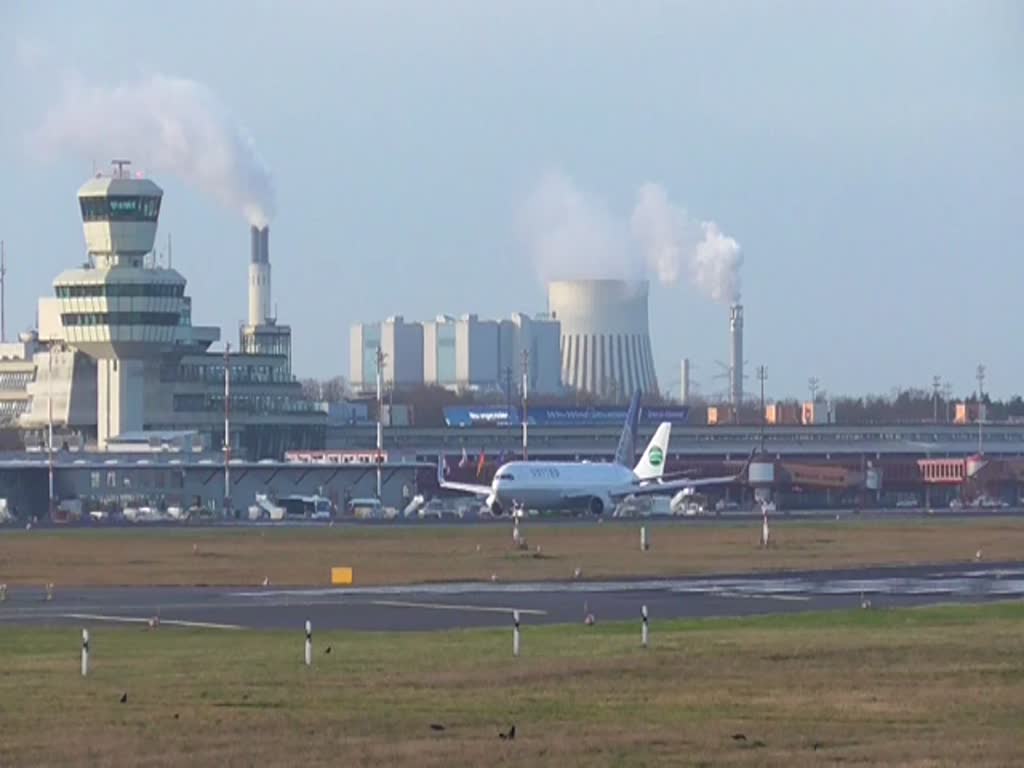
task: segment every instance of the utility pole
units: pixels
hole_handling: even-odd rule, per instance
[[[382,493],[383,434],[383,423],[382,419],[383,401],[383,367],[386,357],[381,348],[378,344],[376,351],[376,378],[377,412],[376,455],[376,496],[379,501]]]
[[[54,478],[53,435],[53,355],[55,347],[51,342],[47,356],[47,367],[48,389],[47,404],[48,438],[47,442],[48,450],[48,506],[49,516],[52,521],[54,514]]]
[[[765,407],[765,382],[767,378],[767,367],[761,364],[757,369],[757,377],[760,383],[760,423],[759,446],[759,452],[763,453],[764,449],[764,437],[766,420]]]
[[[223,445],[224,453],[224,516],[228,516],[231,511],[231,485],[230,472],[231,450],[230,413],[230,354],[231,344],[227,341],[224,352],[224,441]]]
[[[978,364],[976,371],[976,377],[978,384],[977,398],[978,442],[978,454],[983,456],[983,411],[984,407],[983,400],[983,391],[986,369],[983,364]]]
[[[6,342],[5,302],[5,288],[6,266],[5,245],[3,240],[0,240],[0,342]]]
[[[939,419],[938,418],[939,398],[942,384],[940,376],[936,375],[932,378],[933,398],[933,422],[938,423]]]
[[[820,387],[820,378],[813,376],[808,379],[808,384],[810,395],[810,401],[812,404],[816,402],[816,397]]]
[[[950,409],[953,391],[951,383],[947,381],[943,384],[942,393],[945,405],[945,423],[951,422]]]
[[[529,352],[525,348],[522,352],[522,457],[524,461],[528,460],[528,388],[529,366]]]

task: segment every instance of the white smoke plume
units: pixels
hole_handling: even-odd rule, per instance
[[[53,152],[72,152],[90,159],[124,158],[153,171],[173,174],[203,191],[227,207],[240,211],[251,224],[264,226],[274,213],[274,196],[271,175],[255,151],[252,141],[209,87],[188,79],[155,75],[148,78],[110,87],[90,84],[78,77],[67,80],[61,100],[47,113],[37,137],[43,148]]]
[[[634,207],[628,220],[616,216],[600,201],[590,198],[563,174],[547,174],[524,206],[523,223],[527,241],[542,279],[618,278],[623,279],[649,276],[667,284],[675,283],[683,274],[688,274],[695,286],[714,301],[731,303],[739,300],[742,253],[736,240],[723,234],[715,222],[694,220],[684,208],[673,203],[662,185],[647,182],[638,189]]]

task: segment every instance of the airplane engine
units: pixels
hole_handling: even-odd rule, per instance
[[[604,511],[606,507],[605,501],[599,497],[595,496],[590,499],[588,504],[588,508],[591,513],[596,516],[600,516]]]
[[[501,516],[504,511],[501,505],[493,494],[486,498],[485,503],[488,509],[496,516]]]

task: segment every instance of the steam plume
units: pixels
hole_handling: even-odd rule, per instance
[[[268,223],[275,209],[271,174],[256,153],[252,141],[212,91],[200,83],[187,79],[156,75],[145,79],[110,87],[87,84],[80,77],[67,81],[61,101],[48,112],[38,136],[44,148],[54,151],[68,151],[94,158],[125,157],[155,171],[171,173],[204,191],[223,204],[241,212],[250,223],[261,227]]]
[[[617,278],[653,277],[666,284],[674,283],[686,272],[697,288],[714,301],[731,302],[739,301],[742,254],[737,241],[724,234],[714,222],[693,220],[684,208],[673,203],[664,187],[653,182],[639,186],[634,207],[628,220],[614,215],[603,202],[589,197],[563,174],[547,174],[525,204],[523,220],[526,237],[542,279]]]

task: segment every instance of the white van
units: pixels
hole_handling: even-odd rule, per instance
[[[383,517],[383,507],[381,501],[375,498],[359,498],[348,501],[347,510],[349,514],[358,519],[375,519]]]

